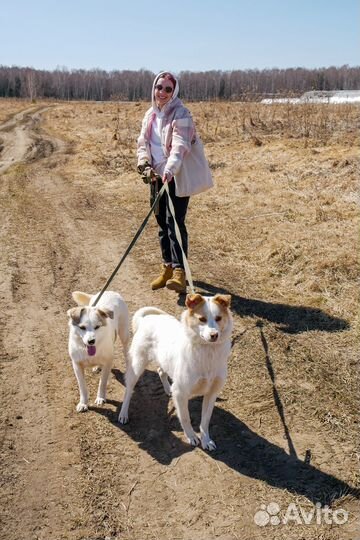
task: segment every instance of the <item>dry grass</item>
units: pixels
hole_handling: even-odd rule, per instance
[[[192,199],[188,216],[190,243],[189,260],[197,288],[206,292],[222,291],[232,293],[235,324],[234,341],[228,380],[215,414],[226,420],[224,448],[214,460],[205,455],[204,463],[212,480],[210,488],[203,472],[191,468],[192,453],[181,456],[176,494],[161,471],[163,482],[154,492],[156,508],[146,515],[150,525],[147,537],[157,536],[151,529],[170,532],[157,518],[156,510],[171,508],[172,537],[182,537],[186,529],[204,539],[219,512],[229,517],[227,522],[217,524],[211,536],[224,538],[248,524],[261,503],[278,502],[283,509],[291,502],[309,507],[312,493],[327,473],[353,486],[358,484],[358,390],[359,386],[358,239],[358,145],[359,112],[356,106],[229,104],[189,104],[205,146],[217,188]],[[46,113],[46,130],[67,142],[67,153],[55,154],[43,165],[56,170],[67,183],[81,187],[87,197],[78,200],[79,209],[102,215],[109,228],[119,213],[128,227],[111,232],[113,244],[129,243],[148,210],[148,190],[136,173],[136,140],[147,103],[58,103]],[[95,455],[104,462],[89,473],[88,493],[101,491],[89,505],[89,515],[101,511],[98,500],[102,500],[111,524],[122,517],[113,503],[119,492],[109,493],[117,478],[118,456],[113,471],[100,449],[105,440],[110,441],[114,431],[100,419],[96,420],[104,440],[95,439],[99,452],[86,436],[82,450],[84,462],[92,466]],[[131,254],[132,268],[136,268],[145,285],[160,263],[156,227],[152,219]],[[305,527],[277,530],[275,538],[339,539],[344,529]],[[296,455],[300,464],[309,454],[315,477],[299,466],[296,491],[280,480],[283,464],[288,465],[288,454]],[[347,485],[339,483],[325,495],[338,506],[349,507]],[[142,453],[131,450],[127,470],[132,481],[127,489],[141,505],[139,484],[132,494],[135,461],[145,459]],[[144,533],[144,515],[137,510],[124,528]],[[183,307],[159,292],[159,306],[179,314]],[[269,538],[269,529],[252,530],[246,538]],[[109,274],[122,253],[110,253]],[[196,510],[186,525],[187,511],[192,505]],[[177,505],[181,496],[186,503],[186,512]],[[238,463],[237,448],[247,463]],[[212,430],[220,429],[214,420]],[[248,483],[238,480],[246,475]]]
[[[8,99],[0,98],[0,123],[2,123],[15,114],[31,106],[32,104],[30,100]]]
[[[284,399],[290,399],[296,409],[302,408],[317,418],[326,427],[346,433],[357,428],[354,417],[358,377],[356,367],[358,350],[355,339],[358,326],[358,288],[359,262],[357,256],[358,196],[358,159],[357,134],[359,126],[359,112],[356,106],[229,104],[189,104],[204,143],[217,188],[192,200],[188,220],[190,236],[190,261],[195,280],[206,286],[226,289],[234,295],[235,309],[249,331],[244,340],[252,357],[252,340],[259,341],[259,334],[254,323],[259,319],[265,321],[266,329],[276,338],[274,344],[278,348],[277,369],[284,372]],[[148,103],[63,103],[48,113],[48,125],[56,124],[57,133],[74,145],[76,153],[68,165],[68,172],[78,182],[100,182],[104,190],[129,213],[129,222],[134,226],[128,233],[129,241],[147,210],[147,192],[135,172],[135,147],[141,120]],[[150,224],[145,235],[148,249],[141,255],[146,266],[155,269],[159,261],[155,225]],[[243,354],[239,347],[235,356],[233,369],[238,369],[238,358],[244,371]],[[251,392],[251,366],[249,373],[249,397]],[[314,392],[317,397],[316,404],[309,398]]]

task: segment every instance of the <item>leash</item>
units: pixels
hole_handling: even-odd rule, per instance
[[[158,202],[161,197],[164,193],[166,184],[164,184],[158,193],[153,203],[149,212],[143,221],[141,225],[135,235],[133,239],[130,243],[121,259],[109,278],[103,288],[98,295],[95,300],[92,306],[96,306],[101,297],[106,290],[110,284],[123,263],[129,253],[140,235],[145,227],[145,226]]]
[[[184,264],[185,273],[192,294],[195,294],[194,286],[190,269],[187,258],[184,251],[180,231],[175,216],[175,210],[169,191],[168,183],[166,181],[158,192],[150,209],[150,210],[126,250],[124,254],[117,265],[101,291],[100,292],[91,306],[96,306],[102,296],[112,281],[142,232],[152,213],[156,208],[162,195],[166,191],[168,199],[170,212],[174,220],[175,234],[181,250]]]
[[[179,244],[182,254],[185,272],[188,283],[192,294],[195,294],[195,292],[191,273],[189,264],[183,248],[180,230],[178,226],[177,222],[175,218],[175,211],[174,207],[169,191],[168,183],[166,182],[164,185],[167,193],[169,205],[170,212],[172,216],[174,221],[175,231],[176,238]]]

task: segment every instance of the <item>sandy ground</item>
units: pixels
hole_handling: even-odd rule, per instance
[[[217,402],[210,428],[219,448],[213,453],[191,448],[185,442],[171,402],[164,393],[156,372],[148,370],[138,384],[131,405],[131,423],[123,428],[115,422],[124,392],[124,359],[119,345],[105,407],[92,406],[87,414],[76,414],[78,390],[67,353],[67,309],[72,306],[71,291],[77,289],[93,292],[100,290],[147,212],[147,195],[137,182],[132,202],[128,202],[136,173],[129,170],[115,178],[91,167],[90,154],[96,150],[86,138],[88,154],[83,153],[86,130],[100,137],[95,124],[83,120],[84,105],[79,105],[76,129],[71,123],[78,109],[61,104],[23,106],[25,110],[12,114],[0,127],[2,146],[0,157],[2,248],[1,267],[1,436],[1,539],[12,540],[207,539],[359,539],[358,493],[353,490],[357,482],[356,417],[341,430],[323,405],[321,387],[327,386],[327,368],[332,349],[337,350],[335,361],[353,361],[357,356],[344,337],[353,331],[346,315],[280,298],[249,295],[254,274],[229,269],[226,260],[217,259],[207,243],[193,242],[193,268],[197,289],[209,293],[220,291],[232,293],[235,322],[234,341],[227,385]],[[155,225],[151,222],[111,286],[123,294],[131,312],[144,305],[154,305],[180,315],[184,300],[167,290],[151,293],[148,282],[158,263]],[[219,192],[204,198],[213,220],[220,219],[219,206],[230,203],[225,189],[221,200]],[[199,214],[203,203],[197,202],[190,211],[191,237],[201,236]],[[326,361],[319,360],[319,371],[302,368],[300,361],[315,362],[320,349],[330,351]],[[325,394],[343,398],[350,383],[345,380],[340,387],[329,386]],[[199,425],[200,399],[190,403],[194,425]],[[91,399],[95,398],[98,375],[88,373]],[[246,251],[250,232],[238,239],[240,250]],[[340,520],[323,516],[326,503]],[[66,126],[57,124],[64,110],[69,117]],[[226,244],[225,230],[213,242]],[[282,521],[290,504],[291,513],[288,524]],[[249,216],[245,226],[258,227]],[[307,525],[301,511],[311,517]],[[345,510],[347,523],[341,523]],[[256,261],[256,245],[252,249]]]

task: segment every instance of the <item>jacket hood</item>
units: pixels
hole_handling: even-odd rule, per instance
[[[179,83],[177,77],[168,71],[162,71],[157,74],[153,82],[152,89],[152,108],[154,112],[159,113],[163,113],[168,112],[180,101],[178,97],[179,89]],[[154,94],[155,90],[155,86],[158,80],[167,73],[171,75],[175,81],[175,86],[173,94],[171,98],[161,110],[157,106],[155,100]]]

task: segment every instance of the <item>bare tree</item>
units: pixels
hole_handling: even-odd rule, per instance
[[[334,66],[309,70],[301,67],[285,69],[274,68],[261,70],[255,69],[226,71],[214,70],[203,72],[182,71],[178,75],[181,81],[181,97],[188,101],[211,100],[234,100],[259,99],[265,95],[299,95],[310,90],[351,90],[360,89],[360,67],[350,67],[346,65],[339,67]],[[99,100],[104,101],[113,99],[131,101],[149,100],[154,73],[144,69],[136,71],[127,70],[106,72],[100,69],[86,70],[80,69],[72,70],[62,67],[52,71],[37,70],[30,68],[0,66],[0,97],[53,98],[71,100]]]

